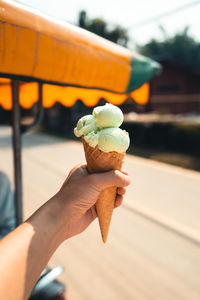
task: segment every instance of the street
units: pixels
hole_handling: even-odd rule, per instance
[[[60,278],[68,287],[68,300],[200,300],[200,173],[133,156],[127,155],[123,168],[132,176],[132,184],[127,190],[123,205],[114,212],[107,243],[102,243],[97,220],[82,234],[64,242],[56,252],[49,263],[50,266],[62,265],[66,268],[64,273]],[[39,133],[32,133],[23,136],[23,183],[24,213],[25,219],[51,197],[55,194],[74,165],[85,161],[83,149],[81,143],[54,137]],[[13,183],[11,137],[11,130],[7,127],[0,127],[0,169],[8,174]]]

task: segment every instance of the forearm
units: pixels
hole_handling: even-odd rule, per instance
[[[12,299],[16,300],[27,299],[31,291],[39,277],[43,269],[44,269],[52,255],[64,239],[65,233],[65,225],[60,215],[61,209],[58,207],[59,203],[53,198],[47,203],[32,215],[30,219],[29,219],[6,237],[0,242],[0,276],[1,280],[0,289],[0,299]]]

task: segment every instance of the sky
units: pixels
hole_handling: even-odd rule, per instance
[[[157,0],[101,0],[97,1],[93,0],[75,0],[71,1],[63,0],[21,0],[17,2],[23,3],[38,9],[43,12],[49,15],[69,22],[75,24],[77,23],[78,14],[80,10],[85,10],[90,18],[101,17],[108,23],[112,25],[119,25],[127,29],[131,40],[128,48],[134,48],[136,43],[137,44],[141,45],[146,43],[153,38],[163,39],[163,34],[159,28],[160,25],[163,26],[168,36],[172,35],[183,30],[186,25],[190,27],[189,33],[200,43],[200,1],[197,0],[199,4],[187,8],[174,14],[145,25],[145,26],[136,27],[133,25],[177,8],[185,4],[195,2],[191,0],[169,0],[165,1]]]

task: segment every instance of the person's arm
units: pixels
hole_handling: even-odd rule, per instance
[[[105,172],[107,173],[89,175],[86,170],[85,166],[80,166],[73,169],[70,173],[59,192],[34,213],[30,218],[3,239],[0,243],[0,299],[15,300],[27,299],[31,292],[41,273],[47,264],[50,258],[61,243],[65,240],[85,230],[90,223],[96,218],[95,204],[101,190],[109,186],[118,186],[118,194],[116,200],[116,206],[120,205],[125,191],[124,187],[130,184],[130,179],[127,175],[117,171]]]

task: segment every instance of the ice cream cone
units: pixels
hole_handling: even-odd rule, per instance
[[[125,155],[125,153],[119,153],[114,151],[106,153],[98,149],[98,145],[94,148],[87,143],[82,136],[83,147],[84,146],[85,155],[87,163],[87,168],[89,173],[96,173],[109,171],[114,169],[121,170]],[[109,187],[102,191],[99,196],[96,205],[96,207],[100,228],[103,242],[105,243],[107,239],[108,234],[111,220],[114,207],[115,203],[116,193],[116,187]]]

